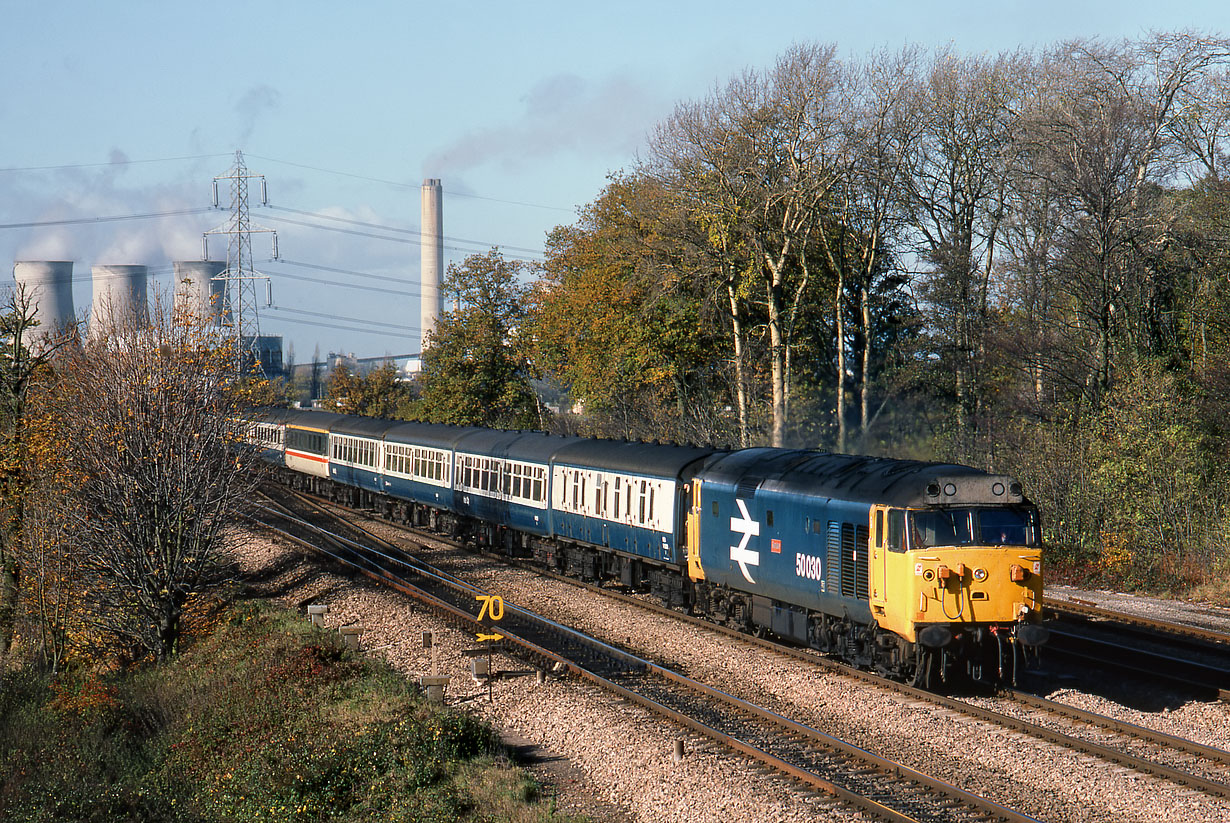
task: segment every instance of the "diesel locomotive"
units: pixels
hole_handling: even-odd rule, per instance
[[[260,409],[247,420],[247,437],[295,486],[411,524],[467,539],[510,554],[532,557],[546,567],[591,581],[610,580],[653,593],[666,604],[757,634],[770,633],[930,688],[954,681],[1011,682],[1048,637],[1042,618],[1042,544],[1039,518],[1016,479],[963,466],[771,448],[727,450],[384,420],[310,410]]]

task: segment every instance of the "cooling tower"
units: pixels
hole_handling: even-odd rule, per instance
[[[97,265],[92,268],[93,292],[93,303],[91,323],[91,334],[98,334],[121,330],[128,324],[145,322],[147,315],[147,267],[143,265]]]
[[[189,314],[196,321],[203,322],[212,328],[220,325],[224,317],[226,293],[226,281],[214,279],[226,269],[226,261],[173,261],[175,288],[175,307],[177,315],[181,311]]]
[[[73,261],[17,261],[14,265],[13,273],[16,286],[30,301],[38,326],[23,336],[23,342],[28,345],[36,338],[56,331],[73,322],[75,318],[72,290]]]
[[[435,328],[437,317],[443,311],[440,286],[443,275],[442,194],[442,188],[440,179],[425,179],[421,189],[421,237],[420,342],[421,351],[430,332]]]

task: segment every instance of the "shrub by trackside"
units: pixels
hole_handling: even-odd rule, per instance
[[[13,821],[240,820],[245,821],[372,820],[558,820],[549,809],[533,802],[536,791],[523,774],[500,763],[498,743],[491,729],[470,716],[431,705],[388,667],[346,654],[335,636],[315,629],[293,615],[262,605],[240,605],[217,631],[167,663],[108,678],[73,671],[50,683],[22,671],[6,676],[0,704],[0,818]]]

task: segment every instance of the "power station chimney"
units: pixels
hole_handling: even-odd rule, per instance
[[[425,348],[428,335],[435,327],[438,316],[444,311],[440,286],[443,275],[442,192],[441,180],[437,179],[425,179],[421,188],[421,234],[420,351]]]
[[[75,320],[72,290],[73,261],[15,261],[13,273],[16,286],[23,291],[29,301],[38,325],[24,335],[23,341],[28,347],[36,338],[55,333]]]

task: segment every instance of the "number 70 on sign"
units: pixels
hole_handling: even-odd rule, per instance
[[[475,598],[483,602],[478,618],[480,621],[489,616],[493,621],[500,621],[504,615],[504,604],[502,598],[498,596],[484,595],[480,595]]]
[[[480,595],[475,598],[482,602],[478,618],[479,622],[488,617],[494,621],[500,621],[504,615],[504,606],[502,598],[498,596]],[[498,634],[480,634],[476,637],[480,640],[498,640],[503,637]]]

